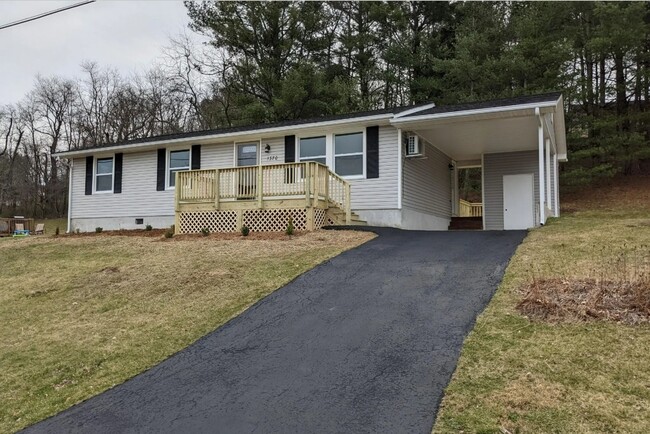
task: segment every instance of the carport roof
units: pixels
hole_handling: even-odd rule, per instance
[[[481,101],[458,104],[454,105],[438,106],[433,107],[422,110],[414,111],[399,117],[404,118],[444,113],[448,113],[462,111],[467,111],[492,108],[532,104],[556,102],[562,95],[560,92],[554,92],[552,93],[505,98],[485,101]]]

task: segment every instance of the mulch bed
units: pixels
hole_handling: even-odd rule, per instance
[[[523,314],[533,319],[551,322],[567,322],[608,321],[632,325],[645,324],[650,323],[650,280],[645,278],[634,281],[627,281],[619,282],[611,280],[583,279],[543,279],[532,282],[525,289],[525,295],[522,301],[518,304],[517,309]]]

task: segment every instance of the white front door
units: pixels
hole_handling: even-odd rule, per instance
[[[534,227],[534,187],[533,174],[520,174],[516,175],[503,175],[503,182],[504,225],[504,230],[513,230],[526,229]]]

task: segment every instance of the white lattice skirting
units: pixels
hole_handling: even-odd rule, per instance
[[[308,229],[308,210],[304,209],[256,209],[237,211],[233,210],[213,211],[203,211],[181,212],[179,218],[179,234],[199,233],[203,228],[213,232],[239,232],[242,225],[247,225],[252,232],[284,232],[291,218],[295,230],[303,231]],[[314,229],[318,229],[326,224],[326,209],[314,208]]]

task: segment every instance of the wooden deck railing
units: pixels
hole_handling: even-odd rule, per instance
[[[482,203],[473,203],[460,199],[459,202],[459,217],[482,217]]]
[[[176,172],[175,189],[177,204],[186,203],[213,203],[215,209],[219,209],[221,202],[248,201],[256,201],[261,209],[265,200],[288,198],[305,200],[305,207],[313,206],[315,201],[321,201],[338,207],[346,213],[346,219],[349,223],[351,217],[350,198],[350,186],[348,182],[329,170],[327,166],[314,162],[302,162],[281,164],[217,169],[207,169]]]

